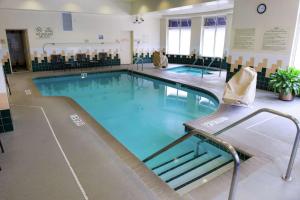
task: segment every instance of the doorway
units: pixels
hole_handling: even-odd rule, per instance
[[[29,47],[28,37],[27,30],[6,30],[6,34],[7,38],[9,52],[10,58],[11,67],[13,72],[19,72],[26,71],[30,70],[31,66],[31,61]]]
[[[123,31],[121,32],[120,45],[120,56],[121,64],[130,64],[132,63],[133,49],[133,31]]]

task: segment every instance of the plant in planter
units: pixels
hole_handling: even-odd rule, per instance
[[[279,93],[279,99],[286,101],[290,101],[293,100],[294,96],[300,94],[300,70],[297,69],[293,67],[289,67],[286,69],[280,69],[275,73],[270,76],[270,79],[269,86],[274,92]]]

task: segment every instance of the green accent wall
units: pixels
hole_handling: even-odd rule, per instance
[[[268,69],[264,68],[263,67],[261,72],[257,72],[257,87],[258,89],[269,90],[268,86],[270,79],[271,78],[266,77],[266,70]],[[242,66],[239,65],[237,70],[236,68],[234,71],[235,72],[230,72],[231,64],[228,64],[227,62],[227,69],[226,82],[228,82],[232,77],[234,75],[240,70]]]
[[[5,75],[6,74],[11,74],[12,72],[11,73],[11,68],[9,59],[3,63],[3,67]]]
[[[153,54],[150,55],[150,53],[145,53],[147,54],[142,53],[139,57],[137,53],[136,53],[133,57],[133,59],[137,57],[142,58],[143,59],[143,63],[152,63],[153,62],[152,58],[153,60]],[[141,64],[141,61],[138,61],[138,64]]]
[[[195,54],[191,56],[181,55],[167,55],[169,63],[178,64],[193,64],[195,61],[196,56]],[[224,59],[219,58],[219,59],[214,60],[211,66],[211,67],[215,67],[218,68],[221,66],[222,69],[227,69],[226,58],[222,58]],[[213,58],[209,57],[203,57],[204,61],[204,66],[208,66],[212,61]],[[199,65],[201,66],[203,65],[203,61],[199,59],[198,59],[195,65]]]
[[[39,62],[37,57],[35,57],[32,61],[32,72],[43,71],[61,70],[68,69],[74,69],[81,68],[96,67],[113,66],[120,65],[120,60],[118,54],[117,55],[113,57],[110,54],[107,58],[103,59],[99,59],[96,54],[92,59],[88,54],[86,58],[82,59],[79,61],[75,60],[73,55],[66,62],[66,60],[65,56],[55,55],[59,57],[58,58],[57,60],[51,60],[49,61],[47,57],[43,57],[45,58],[40,62]]]
[[[13,126],[11,114],[9,109],[5,109],[7,110],[0,110],[0,133],[9,132],[9,131],[13,131]]]

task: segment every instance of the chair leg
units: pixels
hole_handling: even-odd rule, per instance
[[[0,148],[2,153],[4,153],[4,148],[2,144],[1,139],[0,140]]]

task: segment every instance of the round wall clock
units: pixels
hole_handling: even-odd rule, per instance
[[[257,6],[257,12],[260,14],[266,13],[265,12],[267,8],[266,4],[262,3]]]

